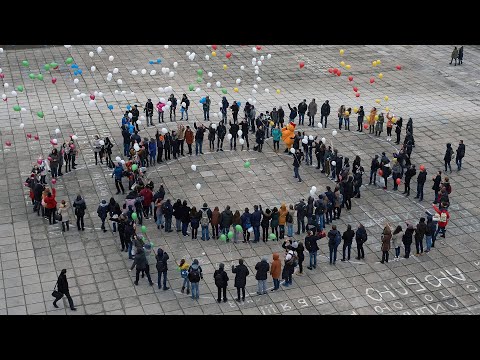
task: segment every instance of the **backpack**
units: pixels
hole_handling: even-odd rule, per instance
[[[298,256],[295,254],[294,253],[292,257],[290,260],[289,259],[287,263],[293,267],[296,267],[298,264]]]
[[[188,273],[189,274],[187,269],[182,269],[181,272],[181,277],[184,279],[188,277]]]
[[[289,223],[293,223],[293,217],[289,211],[286,216],[286,222]]]
[[[447,216],[446,212],[442,212],[440,215],[440,222],[441,222],[445,223],[447,220]]]
[[[335,245],[338,246],[341,242],[341,235],[339,231],[338,230],[335,238]]]
[[[210,221],[208,215],[208,210],[204,210],[202,211],[201,224],[203,226],[208,226]]]
[[[450,194],[452,190],[452,188],[450,184],[447,185],[449,186],[446,186],[447,193]]]
[[[156,266],[157,271],[160,273],[164,272],[166,267],[165,261],[163,261],[163,255],[162,258],[157,261]]]
[[[223,272],[217,272],[217,273],[214,278],[215,282],[215,285],[218,287],[223,287],[225,286],[224,281]]]
[[[196,283],[200,281],[200,274],[198,269],[194,269],[192,268],[190,272],[188,274],[188,278],[190,282]]]

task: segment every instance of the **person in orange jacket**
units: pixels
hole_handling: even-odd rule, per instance
[[[448,211],[444,206],[444,204],[441,205],[443,206],[439,209],[435,204],[433,207],[436,212],[439,216],[438,225],[435,235],[435,238],[441,230],[442,234],[441,237],[445,238],[446,227],[448,223],[450,216]]]
[[[281,260],[280,262],[278,253],[273,253],[273,261],[271,264],[270,271],[270,275],[272,276],[274,284],[274,288],[270,291],[275,291],[279,289],[280,284],[281,270]]]

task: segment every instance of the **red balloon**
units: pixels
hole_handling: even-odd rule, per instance
[[[305,64],[303,61],[299,63],[300,68],[302,68],[306,65]]]
[[[358,92],[356,93],[355,94],[356,97],[360,97],[360,93]]]
[[[51,180],[52,184],[56,184],[57,180],[54,178]]]
[[[8,98],[3,99],[4,102],[7,102],[8,100]]]
[[[39,136],[37,135],[35,135],[34,138],[35,140],[39,140]]]
[[[53,84],[55,84],[57,80],[56,78],[52,78],[52,80],[51,80]]]
[[[31,139],[32,135],[33,134],[28,133],[27,135],[26,133],[27,138]]]
[[[348,79],[349,81],[353,81],[353,76],[349,76]]]
[[[368,124],[364,124],[364,129],[368,129],[369,125]]]
[[[257,50],[261,50],[263,48],[261,46],[257,45],[256,48]]]
[[[217,50],[217,45],[212,45],[212,49],[214,50]]]
[[[49,162],[50,160],[51,162],[52,158],[50,156],[47,158]]]
[[[423,171],[425,170],[425,166],[424,165],[420,165],[420,170]]]
[[[233,55],[232,54],[231,52],[227,52],[226,54],[226,58],[230,59],[229,58]]]
[[[95,95],[91,94],[90,97],[91,100],[95,100]]]
[[[58,66],[54,67],[54,70],[58,70],[59,66],[57,65]]]
[[[329,73],[333,73],[333,68],[329,68],[328,71]]]
[[[379,177],[380,176],[383,176],[383,171],[380,169],[378,172]]]
[[[401,184],[401,179],[399,178],[396,179],[396,184],[399,185]]]
[[[397,65],[396,68],[397,70],[401,70],[403,68],[399,65]]]
[[[372,76],[372,78],[370,78],[370,82],[372,85],[375,81],[375,80]]]
[[[11,142],[10,141],[6,141],[5,144],[5,145],[9,147],[10,145],[11,147]]]
[[[337,76],[341,76],[341,71],[338,71],[337,74]]]
[[[5,75],[2,73],[0,73],[0,79],[3,79]]]
[[[353,89],[356,93],[358,90],[358,88],[357,87],[353,87]]]
[[[338,70],[339,72],[338,68],[334,68],[333,71],[334,74],[337,74]]]

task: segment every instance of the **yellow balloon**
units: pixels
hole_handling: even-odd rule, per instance
[[[354,113],[357,113],[358,112],[358,108],[356,107],[353,108]]]
[[[392,123],[396,123],[396,121],[397,121],[395,117],[394,117],[391,119]]]
[[[389,107],[386,107],[385,110],[387,112],[389,112],[390,108],[389,110]]]
[[[281,90],[279,89],[277,89],[276,92],[278,94],[280,94]]]
[[[380,66],[381,62],[380,60],[376,60],[378,66],[379,64]]]
[[[374,120],[377,121],[379,117],[379,115],[375,115]]]
[[[381,73],[377,76],[381,79],[383,79],[383,73]]]
[[[376,99],[375,102],[379,104],[381,101],[380,99]]]
[[[275,122],[271,121],[269,122],[270,126],[273,126],[275,124],[273,123]]]
[[[348,117],[350,114],[348,111],[345,111],[344,116]]]
[[[225,69],[226,71],[228,67],[225,63],[223,66],[224,71]]]
[[[344,54],[344,49],[342,49],[339,51],[341,56],[345,55]]]
[[[238,92],[240,90],[237,88],[232,89],[235,91],[233,92]]]
[[[343,61],[341,61],[340,64],[342,67],[345,66],[345,62]]]
[[[387,97],[386,95],[384,98],[385,101],[388,101],[389,99],[388,95]]]
[[[217,55],[215,51],[214,51],[210,54],[214,57],[218,56]]]
[[[348,64],[347,66],[346,64],[346,69],[348,69],[348,71],[351,67],[352,66]]]
[[[377,66],[377,62],[375,61],[373,61],[372,64],[375,68]]]

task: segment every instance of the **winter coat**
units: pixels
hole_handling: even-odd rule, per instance
[[[219,211],[220,210],[214,210],[212,213],[211,218],[211,222],[212,226],[216,226],[220,224],[221,214]]]
[[[258,262],[255,267],[256,271],[257,269],[256,276],[256,280],[265,280],[267,279],[267,275],[270,268],[270,267],[267,261],[262,259],[262,261]]]
[[[82,197],[80,200],[75,200],[73,206],[75,209],[75,215],[81,217],[85,215],[86,205],[85,201]]]
[[[51,194],[51,196],[47,196],[44,198],[45,208],[48,209],[55,209],[57,205],[57,202],[55,198],[56,193],[56,189],[54,188],[53,187]]]
[[[305,258],[304,254],[305,248],[302,242],[298,242],[298,245],[296,249],[297,256],[299,261],[302,262]]]
[[[456,157],[458,159],[462,159],[465,155],[465,145],[463,144],[459,144],[459,145],[456,151],[457,152]]]
[[[148,262],[144,251],[143,250],[138,252],[135,255],[134,261],[131,267],[132,270],[136,265],[136,269],[139,270],[145,270],[147,267]]]
[[[187,144],[193,144],[194,138],[194,134],[192,130],[191,129],[187,129],[185,132],[185,140]]]
[[[458,49],[456,48],[455,47],[453,51],[452,52],[452,56],[451,54],[452,59],[457,59],[458,57]]]
[[[452,158],[452,156],[454,152],[454,151],[449,143],[448,145],[447,143],[447,148],[444,158],[445,161],[450,162]]]
[[[246,230],[251,226],[252,226],[251,221],[251,214],[249,213],[243,213],[241,216],[241,224],[243,229]]]
[[[317,103],[316,103],[312,101],[308,106],[308,110],[309,116],[313,116],[312,117],[316,115],[317,111]]]
[[[228,285],[228,281],[229,279],[227,274],[223,269],[219,269],[215,271],[213,276],[215,281],[215,285],[219,288],[227,287]],[[220,274],[221,278],[222,279],[217,279],[217,274]]]
[[[101,151],[102,146],[100,144],[100,139],[96,139],[94,140],[93,140],[92,144],[94,152],[97,153]]]
[[[441,176],[439,175],[437,175],[434,180],[434,184],[432,188],[432,189],[437,191],[437,193],[440,188],[441,178]]]
[[[193,271],[198,271],[199,275],[200,275],[200,279],[203,279],[203,275],[202,268],[198,265],[199,264],[194,262],[190,267],[188,270],[189,274]],[[191,276],[187,277],[189,278],[190,282],[195,283],[197,283],[201,280],[197,281],[192,281],[190,277]]]
[[[307,236],[305,239],[305,246],[310,253],[318,251],[319,249],[317,241],[320,239],[317,235],[310,235],[312,236]]]
[[[216,130],[217,132],[217,134],[220,139],[224,139],[224,138],[226,134],[226,127],[223,125],[219,125]]]
[[[394,234],[393,233],[391,241],[392,239],[391,247],[396,248],[401,246],[401,242],[403,237],[404,232],[402,231],[398,232],[400,233]]]
[[[344,241],[344,245],[351,245],[353,241],[354,235],[355,237],[355,232],[352,230],[348,231],[348,230],[343,233],[342,238]]]
[[[182,205],[182,207],[178,210],[180,210],[180,214],[181,214],[180,218],[183,224],[184,223],[189,223],[190,221],[190,212],[191,208],[187,206]]]
[[[390,233],[388,234],[382,234],[382,245],[381,250],[384,251],[389,251],[390,249],[390,243],[392,238],[392,234]]]
[[[321,115],[328,116],[330,113],[330,105],[326,103],[324,103],[321,107]]]
[[[236,266],[232,266],[232,272],[235,274],[234,287],[239,288],[244,288],[246,285],[246,278],[249,274],[249,271],[247,267],[243,264]]]
[[[381,133],[383,131],[384,117],[383,115],[379,115],[379,117],[376,123],[375,130]]]
[[[256,226],[260,226],[261,214],[260,210],[256,210],[258,211],[254,211],[251,216],[251,225],[255,227]]]
[[[274,130],[273,128],[271,132],[272,134],[273,140],[276,141],[280,141],[281,135],[281,131],[280,129],[274,128]]]
[[[279,219],[280,215],[278,211],[276,212],[272,212],[271,215],[271,222],[270,226],[273,228],[277,228],[279,225]]]
[[[262,211],[262,213],[261,226],[265,228],[265,227],[269,227],[269,225],[271,217],[271,213],[268,214]]]
[[[336,245],[337,234],[339,234],[339,231],[337,230],[330,230],[328,233],[328,239],[329,239],[328,243],[329,247],[337,246]]]
[[[273,279],[280,279],[281,273],[281,262],[279,259],[279,255],[276,253],[274,253],[273,256],[273,261],[270,267],[270,275],[271,275]]]
[[[224,210],[221,215],[220,222],[221,229],[222,228],[228,228],[233,222],[233,214],[231,210]]]
[[[70,207],[66,204],[64,205],[60,205],[59,209],[58,210],[58,215],[59,213],[62,217],[62,220],[60,221],[64,222],[69,221],[69,209]]]
[[[413,237],[414,229],[412,228],[407,228],[404,234],[403,233],[402,241],[405,246],[407,246],[411,245],[413,241]]]
[[[417,177],[417,183],[423,185],[425,184],[427,176],[427,172],[425,171],[420,171],[420,172]]]
[[[97,209],[97,215],[103,220],[107,218],[108,210],[108,203],[104,202],[106,203],[100,203],[100,204]]]
[[[444,228],[447,226],[449,218],[450,218],[449,212],[445,209],[440,210],[435,204],[433,207],[437,214],[441,215],[442,213],[446,213],[446,220],[445,222],[439,221],[438,224],[439,227]]]
[[[60,293],[65,294],[69,292],[69,288],[67,279],[65,274],[60,274],[57,281],[57,289]]]
[[[285,205],[282,205],[279,210],[279,225],[285,225],[286,223],[286,219],[288,212],[288,210]]]
[[[360,227],[362,228],[358,228],[355,234],[355,235],[357,246],[363,244],[367,239],[367,235],[366,231],[364,227]]]

